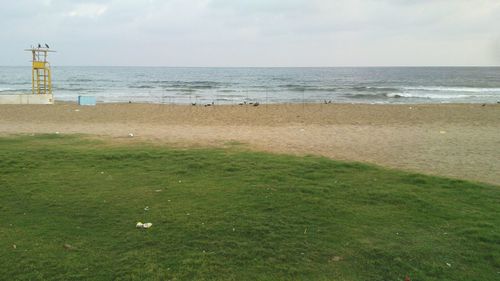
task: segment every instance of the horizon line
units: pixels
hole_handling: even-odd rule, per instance
[[[175,66],[143,65],[52,65],[52,67],[127,67],[162,68],[453,68],[485,68],[500,67],[500,65],[377,65],[371,66],[367,65],[355,66],[344,65],[340,66]],[[0,67],[29,67],[32,65],[0,65]]]

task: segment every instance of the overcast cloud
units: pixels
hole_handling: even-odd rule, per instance
[[[74,0],[0,0],[0,40],[1,46],[0,65],[26,65],[30,56],[22,51],[34,43],[48,43],[59,52],[52,57],[53,65],[140,65],[163,66],[362,66],[423,65],[500,65],[500,0],[248,0],[96,0],[92,1]]]

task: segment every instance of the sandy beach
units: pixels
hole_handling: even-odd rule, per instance
[[[48,133],[74,134],[79,133],[112,138],[128,141],[151,141],[182,146],[198,145],[209,146],[224,146],[235,142],[244,144],[253,149],[264,151],[302,155],[309,154],[320,155],[335,159],[366,162],[399,169],[500,185],[500,104],[489,104],[484,106],[478,104],[390,105],[307,104],[244,106],[200,106],[145,104],[100,104],[94,107],[84,107],[67,103],[46,106],[26,105],[0,105],[0,131],[1,135]],[[133,132],[133,139],[127,136]]]

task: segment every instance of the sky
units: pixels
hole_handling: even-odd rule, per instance
[[[500,66],[500,0],[134,0],[0,0],[0,65],[29,65],[30,55],[23,50],[34,44],[47,43],[58,52],[51,56],[51,65],[166,66],[255,67],[259,66],[296,67],[345,66]]]

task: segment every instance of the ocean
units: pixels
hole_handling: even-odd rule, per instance
[[[76,101],[78,95],[92,95],[100,102],[169,103],[183,104],[196,103],[235,104],[247,102],[272,103],[322,103],[326,102],[341,103],[397,104],[420,103],[500,103],[500,67],[374,67],[360,68],[356,67],[314,68],[193,68],[171,67],[73,67],[52,67],[53,91],[56,100],[65,101]],[[0,67],[0,94],[23,93],[31,93],[31,67]]]

